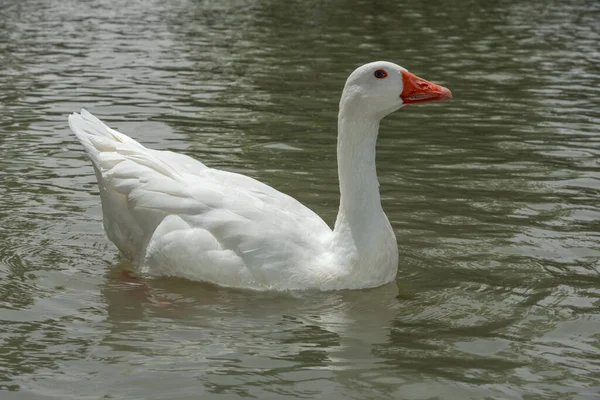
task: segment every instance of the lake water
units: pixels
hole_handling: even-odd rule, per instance
[[[373,399],[599,399],[600,390],[600,3],[595,0],[407,1],[308,1],[6,0],[0,4],[0,399],[274,399],[287,398]],[[123,275],[130,267],[104,235],[98,191],[90,162],[67,126],[66,115],[83,107],[152,148],[180,151],[215,167],[248,174],[298,198],[332,223],[337,212],[338,196],[335,153],[337,103],[346,77],[358,65],[381,58],[398,63],[420,76],[451,88],[453,101],[410,106],[384,120],[379,136],[378,165],[383,205],[395,229],[401,253],[397,282],[380,288],[362,291],[269,293],[233,290],[182,280]]]

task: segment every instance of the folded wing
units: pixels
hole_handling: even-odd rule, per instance
[[[187,156],[167,151],[159,151],[148,149],[129,137],[108,127],[87,111],[82,110],[81,114],[72,114],[69,118],[70,127],[84,146],[93,163],[100,189],[105,229],[109,237],[125,255],[137,262],[144,263],[155,273],[180,276],[234,286],[245,285],[259,286],[264,282],[270,281],[269,275],[276,273],[280,282],[286,273],[292,278],[300,264],[310,264],[312,258],[325,251],[322,246],[331,231],[321,218],[293,198],[247,176],[209,168],[200,162]]]

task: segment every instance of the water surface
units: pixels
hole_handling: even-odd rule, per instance
[[[174,399],[317,398],[340,399],[586,399],[600,398],[600,163],[600,2],[583,0],[382,2],[378,1],[117,1],[7,0],[0,5],[0,381],[1,399]],[[127,278],[119,272],[130,267],[104,235],[98,191],[90,163],[66,124],[66,115],[83,107],[150,147],[183,152],[213,166],[250,175],[296,197],[332,223],[338,206],[335,154],[337,102],[346,77],[357,65],[379,59],[397,62],[421,76],[452,88],[454,101],[407,107],[383,121],[378,150],[378,168],[384,207],[396,231],[401,253],[397,282],[371,291],[264,293],[230,290],[177,279]]]

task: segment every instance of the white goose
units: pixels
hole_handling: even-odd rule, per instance
[[[99,185],[106,233],[123,254],[152,274],[181,277],[231,287],[267,290],[310,289],[332,290],[375,287],[392,281],[397,274],[398,250],[394,232],[381,206],[375,163],[375,152],[379,123],[382,118],[406,104],[451,98],[450,90],[417,77],[398,65],[383,61],[366,64],[356,69],[346,81],[339,107],[337,156],[341,197],[339,211],[333,230],[315,213],[291,197],[247,176],[210,168],[186,155],[148,149],[129,137],[110,128],[84,109],[69,116],[69,126],[84,146],[93,163]]]

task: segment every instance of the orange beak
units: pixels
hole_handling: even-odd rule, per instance
[[[418,103],[437,100],[443,100],[452,98],[452,94],[450,90],[442,86],[433,83],[418,77],[415,75],[407,71],[401,71],[403,82],[403,86],[404,88],[400,96],[404,104]]]

